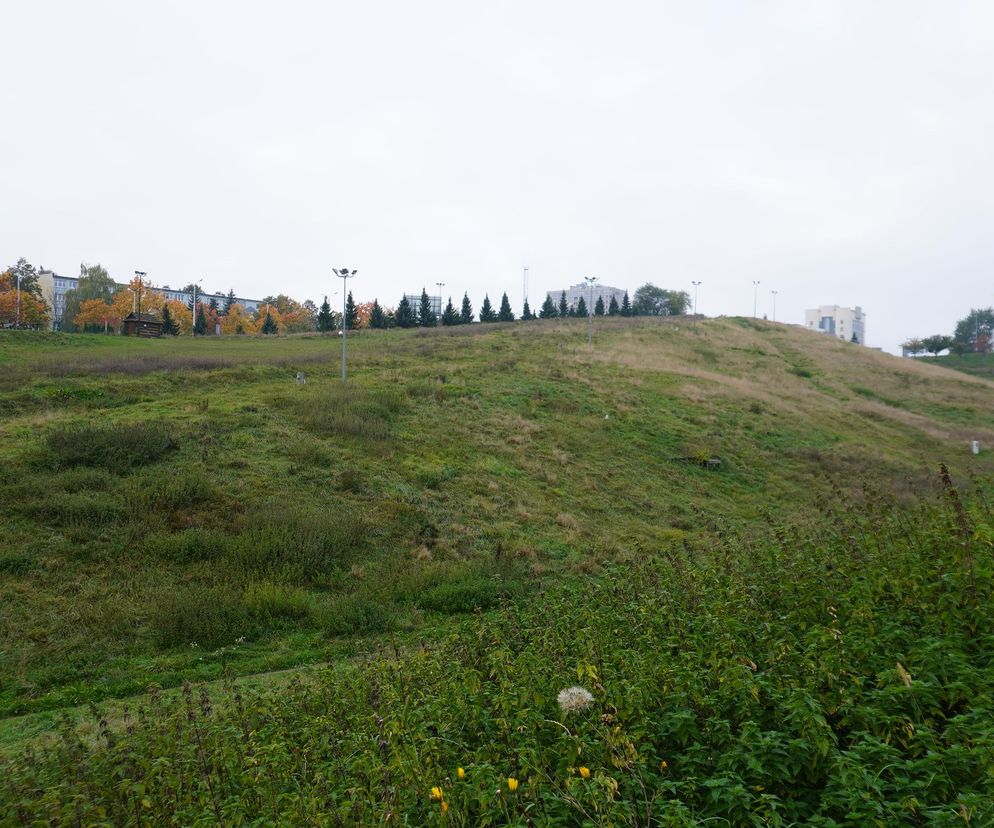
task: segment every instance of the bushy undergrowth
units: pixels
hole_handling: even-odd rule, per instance
[[[540,597],[471,617],[440,642],[410,650],[390,648],[374,659],[334,667],[275,694],[255,695],[234,683],[215,695],[189,688],[176,700],[158,696],[122,723],[100,723],[97,744],[81,739],[67,724],[56,744],[0,767],[5,824],[254,824],[649,825],[974,826],[994,824],[994,600],[991,587],[994,514],[980,501],[963,503],[948,481],[943,501],[909,509],[867,500],[859,513],[825,504],[829,519],[807,531],[775,525],[773,542],[727,537],[705,552],[636,557],[593,580],[558,580]],[[577,683],[589,690],[592,701],[560,709],[556,693]]]
[[[171,428],[167,424],[156,422],[133,422],[102,425],[87,425],[77,424],[57,427],[47,435],[47,448],[53,463],[58,466],[84,466],[99,467],[114,471],[124,471],[158,461],[170,451],[179,447]]]
[[[389,435],[390,424],[404,405],[404,398],[391,389],[372,389],[350,385],[344,386],[332,384],[318,390],[296,389],[296,393],[289,392],[275,399],[276,404],[290,411],[309,432],[324,437],[343,437],[374,441],[386,439]]]

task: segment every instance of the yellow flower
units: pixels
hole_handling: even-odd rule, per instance
[[[434,786],[431,790],[431,797],[432,799],[441,801],[443,798],[443,793],[442,788],[438,786]]]
[[[465,777],[465,770],[461,767],[460,766],[457,770],[457,775],[460,780],[463,780]]]
[[[517,789],[519,784],[517,779],[513,777],[507,777],[507,783],[509,791],[513,792]]]
[[[589,779],[590,775],[590,771],[588,767],[584,766],[580,766],[579,769],[580,776],[584,779]]]
[[[443,800],[442,800],[440,804],[441,813],[446,813],[449,807],[447,802]]]
[[[660,768],[661,770],[665,770],[668,766],[668,764],[666,760],[662,760],[660,763]]]

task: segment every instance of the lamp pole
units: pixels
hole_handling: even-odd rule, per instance
[[[779,291],[775,290],[770,290],[773,298],[773,317],[772,321],[776,323],[776,297]]]
[[[141,314],[141,298],[143,283],[143,279],[147,272],[136,270],[134,272],[138,280],[137,303],[136,335],[140,336]]]
[[[358,271],[354,269],[350,271],[346,268],[336,269],[333,268],[333,272],[339,277],[343,279],[343,303],[342,326],[342,383],[345,384],[347,376],[346,369],[347,307],[347,279],[355,276]]]
[[[438,282],[434,283],[438,286],[439,310],[438,313],[439,323],[442,311],[442,306],[441,302],[442,298],[442,289],[446,284],[443,282]]]
[[[592,299],[592,291],[594,283],[599,278],[595,276],[591,277],[589,276],[584,278],[589,287],[588,294],[589,297],[587,310],[588,316],[588,345],[592,346],[592,320],[593,316]]]
[[[192,302],[191,334],[194,338],[196,334],[195,332],[197,309],[197,287],[202,279],[196,283],[193,283]]]
[[[758,287],[761,281],[757,280],[753,280],[754,290],[754,318],[757,318],[758,296]]]
[[[16,312],[15,329],[19,329],[20,327],[20,272],[16,273]]]
[[[697,312],[698,294],[698,289],[702,282],[700,281],[692,281],[692,285],[694,286],[694,307],[693,312],[694,316],[693,321],[693,332],[696,333]]]

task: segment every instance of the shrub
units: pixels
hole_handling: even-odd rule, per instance
[[[22,506],[25,512],[41,522],[59,526],[72,526],[103,527],[123,520],[127,513],[122,502],[105,492],[84,492],[64,493],[57,496],[46,496],[41,499],[30,501]]]
[[[100,467],[115,471],[125,471],[155,462],[179,446],[167,424],[155,422],[142,422],[104,425],[72,425],[62,426],[49,433],[46,441],[49,454],[54,463],[59,466],[83,466]]]
[[[302,589],[285,584],[268,581],[252,582],[245,591],[244,599],[247,610],[256,618],[269,621],[278,619],[301,620],[311,617],[313,602],[311,595]]]
[[[165,561],[184,564],[199,561],[210,561],[219,559],[224,556],[228,548],[228,538],[222,532],[197,528],[192,528],[173,533],[155,533],[145,538],[142,547],[148,554]]]
[[[446,614],[472,612],[478,609],[486,609],[497,605],[502,597],[502,589],[494,580],[479,574],[470,574],[459,579],[442,583],[425,591],[415,599],[420,608]]]
[[[213,647],[232,643],[240,637],[250,635],[253,629],[252,620],[240,594],[229,586],[188,584],[163,594],[150,614],[150,624],[158,645],[166,648],[194,644],[203,647]]]
[[[306,429],[320,436],[329,437],[347,437],[377,441],[388,438],[390,423],[403,406],[403,398],[392,390],[384,389],[366,389],[350,385],[346,386],[334,385],[317,392],[299,392],[278,398],[277,404],[294,412]]]
[[[231,557],[242,565],[247,572],[282,576],[291,581],[314,581],[326,574],[333,566],[345,563],[360,546],[366,526],[361,518],[342,509],[333,513],[280,502],[271,502],[262,505],[252,513],[248,527],[241,533],[231,539]]]
[[[390,624],[390,614],[383,605],[367,597],[358,595],[346,595],[329,600],[320,606],[317,612],[318,623],[328,635],[353,635],[386,631]]]

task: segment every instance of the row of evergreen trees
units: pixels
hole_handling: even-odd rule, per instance
[[[386,311],[374,299],[369,319],[369,327],[380,329],[395,327],[405,328],[418,327],[452,326],[473,323],[476,318],[473,306],[467,294],[463,296],[461,307],[457,309],[450,297],[446,306],[440,315],[436,313],[427,292],[424,288],[417,306],[405,296],[400,300],[395,311]],[[588,311],[585,300],[581,297],[575,306],[568,305],[564,291],[557,305],[548,295],[538,313],[533,313],[526,299],[520,319],[524,321],[536,319],[576,317],[587,317]],[[499,308],[495,310],[487,293],[484,298],[479,314],[479,321],[483,323],[510,322],[516,319],[505,291],[501,298]],[[627,291],[620,306],[614,295],[606,308],[602,297],[598,297],[593,313],[597,316],[610,315],[633,316],[632,308]],[[349,329],[356,327],[354,313],[347,316]],[[334,326],[326,328],[321,326],[321,317],[319,314],[319,330],[332,330]],[[354,309],[350,293],[347,306]],[[328,307],[326,299],[321,313]]]

